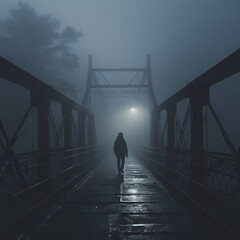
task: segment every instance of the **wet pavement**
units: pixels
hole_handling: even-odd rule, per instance
[[[140,162],[133,158],[128,158],[126,162],[124,175],[120,177],[117,175],[115,161],[107,162],[103,163],[92,175],[85,184],[66,201],[63,205],[44,225],[33,239],[50,239],[79,240],[126,239],[148,239],[152,240],[159,239],[163,240],[178,239],[207,239],[202,233],[199,222],[178,202],[172,196],[167,190]]]

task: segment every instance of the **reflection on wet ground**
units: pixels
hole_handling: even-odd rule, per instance
[[[138,240],[147,239],[153,240],[158,239],[166,240],[175,239],[207,239],[203,234],[196,220],[188,214],[186,214],[183,208],[170,196],[168,192],[159,180],[155,179],[151,173],[139,162],[133,158],[128,158],[126,163],[124,176],[117,176],[115,162],[113,166],[104,164],[100,166],[84,186],[75,193],[47,223],[40,231],[34,239],[58,239],[71,240],[84,239],[88,240],[103,239],[140,239]]]

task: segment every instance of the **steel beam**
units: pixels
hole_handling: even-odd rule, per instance
[[[203,157],[204,149],[203,124],[203,106],[207,104],[209,100],[209,89],[200,89],[196,92],[193,92],[191,96],[190,97],[190,103],[191,125],[191,176],[190,174],[191,178],[192,179],[199,183],[204,184],[205,182],[205,172],[204,155]]]
[[[146,71],[146,69],[144,68],[94,68],[93,71],[96,72],[117,72],[115,71],[119,72],[123,71],[124,72],[133,72]]]
[[[159,110],[160,109],[165,109],[168,104],[172,102],[176,103],[184,99],[189,97],[192,92],[196,92],[198,89],[202,88],[206,88],[206,89],[215,84],[239,72],[240,70],[240,49],[239,49],[220,62],[203,74],[198,77],[189,84],[183,88],[175,94],[163,102],[162,104],[158,105]]]
[[[157,109],[153,109],[155,110],[152,110],[151,120],[150,135],[150,142],[151,146],[158,146],[159,144],[159,116],[160,114],[158,110]]]
[[[151,100],[152,98],[154,108],[158,107],[157,106],[157,103],[155,95],[152,84],[152,80],[151,67],[150,55],[148,53],[147,58],[147,67],[146,65],[147,78],[149,90],[150,96],[151,94]]]
[[[88,58],[88,70],[87,79],[86,88],[83,98],[82,105],[85,107],[87,103],[87,100],[90,94],[91,88],[91,83],[93,75],[92,60],[92,55],[89,55]],[[89,108],[90,110],[90,105]]]
[[[72,110],[69,106],[65,105],[62,105],[63,122],[64,132],[64,148],[67,149],[72,148]],[[73,159],[68,158],[64,160],[65,168],[71,167],[73,163]],[[70,154],[68,151],[68,155]]]
[[[53,88],[41,81],[32,75],[28,73],[2,57],[0,57],[0,77],[5,79],[16,84],[32,91],[33,92],[39,93],[44,98],[49,98],[52,100],[62,103],[66,104],[71,105],[72,109],[77,110],[75,111],[81,110],[85,111],[86,115],[87,114],[89,113],[87,109],[83,108],[83,107],[64,95],[59,92]]]
[[[78,112],[78,122],[79,134],[80,146],[84,146],[86,145],[85,142],[86,141],[85,138],[86,140],[85,131],[85,116],[82,112]]]
[[[117,85],[110,84],[108,85],[92,85],[89,87],[94,88],[149,88],[149,85],[123,85],[125,84],[121,85]]]
[[[38,152],[40,153],[40,157],[38,159],[38,180],[41,181],[49,177],[50,173],[50,160],[47,154],[50,150],[49,131],[49,113],[50,99],[42,96],[35,92],[31,92],[31,102],[32,106],[37,108],[38,114],[37,113],[38,119],[37,124],[39,125],[37,126],[38,132]]]
[[[95,145],[96,143],[96,134],[95,127],[94,116],[93,114],[87,117],[89,118],[88,121],[88,145]]]
[[[173,153],[175,148],[175,124],[176,108],[176,104],[174,103],[170,104],[169,104],[166,109],[167,113],[167,166],[172,169],[175,170],[176,168],[176,161],[173,157]],[[172,176],[172,171],[171,171],[169,172],[168,173],[169,177]]]

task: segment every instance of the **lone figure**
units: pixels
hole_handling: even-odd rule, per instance
[[[123,172],[125,161],[125,156],[128,157],[128,150],[127,145],[122,132],[120,132],[117,137],[114,144],[114,150],[115,156],[117,157],[117,161],[118,173],[120,174],[125,172]]]

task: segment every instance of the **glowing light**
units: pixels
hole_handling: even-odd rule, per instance
[[[135,108],[131,108],[130,111],[130,112],[135,113],[136,111],[136,109]]]

